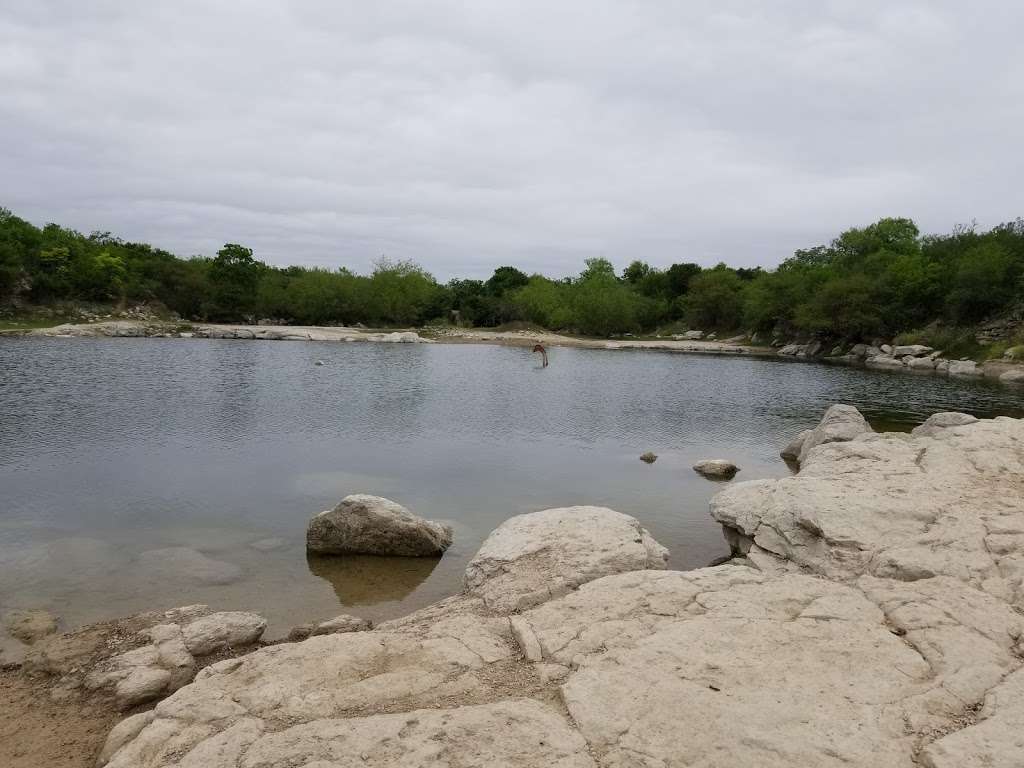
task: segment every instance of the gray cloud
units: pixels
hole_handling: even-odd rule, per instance
[[[152,3],[7,0],[0,6],[0,202],[31,221],[107,230],[187,254],[211,253],[225,241],[244,241],[266,261],[366,268],[377,255],[416,259],[444,279],[454,274],[487,275],[497,264],[514,263],[551,274],[575,273],[586,256],[605,255],[621,266],[637,256],[662,265],[678,260],[773,265],[796,248],[825,241],[841,229],[885,215],[912,215],[927,232],[976,218],[985,226],[1022,215],[1020,132],[1024,119],[1024,57],[1018,42],[1024,7],[1010,0],[972,3],[827,0],[680,2],[333,2],[329,0]]]

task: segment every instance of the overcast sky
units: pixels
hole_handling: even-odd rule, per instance
[[[180,255],[211,254],[226,240],[246,243],[266,262],[367,268],[380,255],[417,260],[443,280],[454,274],[484,276],[504,262],[557,276],[578,272],[585,257],[604,255],[620,267],[633,260],[775,265],[797,248],[826,241],[842,229],[887,215],[911,216],[928,232],[976,219],[984,227],[1024,214],[1024,2],[910,2],[893,0],[523,1],[410,2],[321,0],[188,1],[0,0],[0,204],[39,225],[52,220],[87,232],[98,229],[160,245]]]

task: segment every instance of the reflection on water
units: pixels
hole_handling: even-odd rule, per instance
[[[341,605],[356,606],[404,600],[424,582],[440,563],[441,557],[387,557],[352,555],[342,556],[324,556],[307,554],[307,562],[310,572],[328,582],[332,587]]]
[[[707,516],[708,499],[723,486],[696,475],[690,465],[704,458],[726,458],[740,465],[739,481],[787,474],[777,450],[836,401],[857,405],[875,425],[905,429],[937,410],[964,410],[980,416],[1022,415],[1024,392],[981,382],[918,377],[773,360],[554,348],[548,369],[540,369],[528,349],[481,346],[273,343],[228,341],[7,339],[0,341],[0,613],[14,607],[42,607],[63,615],[68,624],[200,601],[224,609],[257,609],[271,620],[271,634],[348,610],[376,621],[399,615],[459,590],[464,567],[486,534],[509,516],[555,506],[598,503],[635,516],[672,552],[671,567],[699,567],[726,553],[721,531]],[[355,491],[387,496],[424,516],[452,524],[456,541],[441,560],[346,558],[307,561],[303,538],[307,519]],[[637,458],[648,449],[660,456],[651,466]]]

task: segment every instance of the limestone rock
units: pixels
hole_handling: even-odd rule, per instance
[[[928,355],[935,351],[933,347],[917,344],[911,345],[898,345],[893,348],[891,354],[895,357],[901,358],[906,356],[919,357]]]
[[[935,436],[941,434],[942,430],[976,423],[979,419],[968,414],[956,412],[941,412],[932,415],[921,424],[913,429],[911,433],[914,436]]]
[[[923,371],[931,371],[935,369],[937,363],[933,359],[926,357],[906,357],[904,360],[907,367],[912,370]]]
[[[983,375],[982,371],[978,366],[976,362],[968,360],[959,360],[957,361],[950,361],[947,371],[950,376],[975,377],[979,377]]]
[[[155,713],[151,710],[130,716],[122,720],[111,730],[97,759],[98,768],[106,765],[109,760],[120,748],[133,739],[148,725],[155,719]]]
[[[586,582],[605,575],[639,569],[664,569],[669,553],[633,518],[603,507],[582,506],[547,510],[512,517],[490,534],[467,567],[464,581],[468,592],[481,597],[491,609],[507,613],[526,608],[567,592]]]
[[[317,624],[311,634],[318,635],[364,631],[372,629],[372,622],[366,619],[347,614],[341,614],[329,620]]]
[[[10,635],[24,643],[31,645],[43,638],[56,632],[58,627],[58,618],[45,610],[15,610],[7,613],[4,618],[4,626]]]
[[[266,627],[266,620],[257,614],[245,612],[218,612],[198,619],[182,627],[184,643],[189,652],[195,656],[203,656],[229,648],[251,645],[260,639]]]
[[[802,465],[812,450],[822,444],[852,440],[862,434],[872,432],[871,427],[856,408],[849,405],[838,404],[832,406],[828,409],[819,423],[805,438],[802,442],[797,460]]]
[[[778,480],[761,480],[733,485],[712,499],[712,515],[742,538],[775,555],[832,578],[850,578],[866,574],[903,580],[929,579],[945,574],[1023,608],[1024,544],[1013,537],[1024,530],[1024,422],[1007,418],[970,422],[971,416],[937,415],[910,436],[864,434],[851,441],[821,445],[806,458],[799,475]]]
[[[888,369],[900,369],[904,367],[904,362],[900,359],[891,356],[886,354],[880,354],[866,359],[866,364],[868,367]]]
[[[989,768],[1015,768],[1021,764],[1021,757],[1024,753],[1024,668],[1010,675],[986,694],[983,706],[979,714],[979,722],[940,738],[925,748],[922,755],[922,764],[929,768],[962,768],[969,765],[985,766]]]
[[[800,433],[781,450],[780,455],[783,459],[791,461],[796,461],[799,457],[801,449],[805,441],[811,434],[813,430],[805,430]]]
[[[1016,369],[1003,372],[999,377],[999,380],[1004,383],[1011,383],[1015,384],[1024,383],[1024,369]]]
[[[730,479],[740,470],[734,463],[721,459],[710,459],[700,461],[693,465],[693,470],[706,477],[717,479]]]
[[[334,509],[322,512],[311,519],[307,528],[307,551],[320,554],[359,554],[413,556],[436,556],[442,554],[452,543],[452,530],[449,526],[420,518],[396,502],[380,497],[362,494],[346,496]]]

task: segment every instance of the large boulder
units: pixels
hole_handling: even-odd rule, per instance
[[[872,432],[871,427],[856,408],[850,405],[838,404],[830,407],[826,412],[818,425],[808,433],[801,443],[797,461],[802,465],[811,451],[819,445],[835,442],[840,442],[852,440],[863,434]]]
[[[605,575],[640,569],[664,569],[669,554],[634,518],[604,507],[580,506],[550,509],[509,518],[487,538],[466,569],[465,582],[468,593],[481,597],[490,609],[506,613],[527,608],[569,591],[582,584]]]
[[[448,526],[418,517],[396,502],[380,497],[362,494],[348,495],[333,509],[322,512],[311,519],[307,528],[307,551],[319,554],[360,554],[406,556],[437,556],[442,554],[452,543],[452,529]]]

